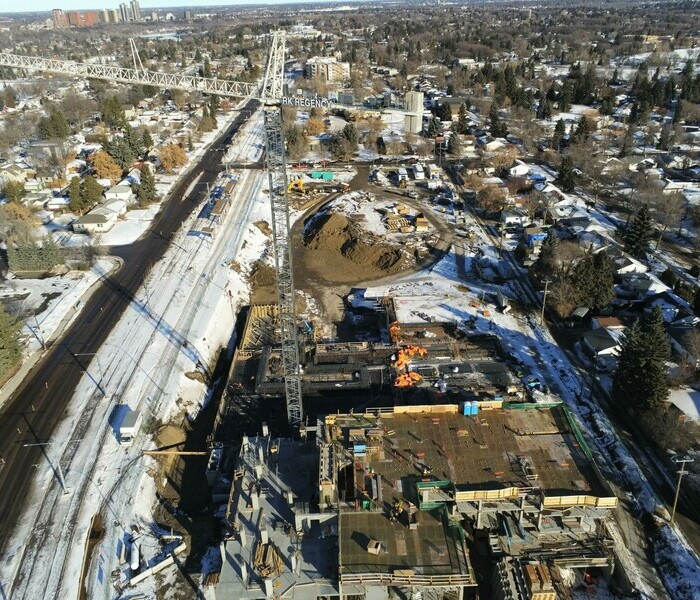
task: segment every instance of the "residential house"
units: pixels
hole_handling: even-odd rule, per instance
[[[85,215],[74,221],[71,225],[75,233],[83,233],[93,235],[103,233],[112,229],[117,222],[118,214],[107,208],[96,208]]]
[[[648,266],[624,252],[616,243],[611,242],[607,251],[609,256],[613,260],[616,275],[621,276],[647,273],[649,269]]]
[[[700,422],[700,391],[694,389],[689,387],[683,387],[679,389],[672,389],[669,394],[667,402],[678,414],[678,420],[684,422],[688,421],[695,422]]]
[[[68,198],[64,197],[52,197],[46,202],[45,206],[46,210],[55,211],[61,211],[68,210],[70,202]]]
[[[681,324],[672,324],[667,328],[667,333],[672,349],[689,365],[695,369],[700,369],[700,327],[697,322],[689,325]]]
[[[29,169],[16,164],[11,164],[1,167],[0,168],[0,186],[3,186],[9,182],[23,183],[28,179]]]
[[[620,318],[613,316],[596,316],[591,318],[591,325],[592,329],[604,329],[610,331],[623,331],[626,327],[622,320]]]
[[[105,200],[108,201],[122,201],[126,204],[134,203],[134,196],[131,187],[128,185],[119,184],[112,187],[104,192]]]
[[[650,296],[657,297],[661,294],[669,290],[669,288],[655,276],[649,273],[632,273],[622,277],[621,285],[622,291],[637,298],[642,299]]]
[[[660,309],[665,323],[673,323],[683,318],[694,314],[692,307],[683,299],[670,290],[667,286],[666,289],[654,295],[649,295],[645,300],[645,306],[647,310]]]
[[[582,337],[582,349],[591,357],[597,359],[602,358],[608,361],[617,357],[623,335],[622,331],[597,328],[584,333]]]
[[[528,224],[532,221],[528,212],[522,208],[518,207],[514,207],[503,211],[502,210],[500,217],[501,222],[508,226],[514,225],[519,226],[524,226]]]
[[[71,147],[68,141],[64,140],[43,140],[33,142],[28,146],[27,153],[29,158],[34,165],[44,165],[48,163],[55,164],[60,164],[68,153]]]
[[[528,175],[530,169],[529,166],[522,161],[516,158],[514,165],[509,169],[509,177],[524,177]]]

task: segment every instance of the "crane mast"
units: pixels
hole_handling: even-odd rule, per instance
[[[279,319],[281,332],[281,354],[283,367],[288,424],[296,427],[301,425],[303,417],[298,336],[293,277],[293,265],[290,216],[287,192],[287,179],[281,105],[281,99],[283,94],[284,78],[285,36],[283,31],[276,31],[272,33],[271,45],[263,85],[265,144],[271,206],[274,256],[277,282]]]
[[[288,421],[292,427],[301,426],[303,418],[298,335],[293,278],[291,232],[287,187],[285,151],[281,108],[284,86],[285,32],[277,30],[270,33],[270,46],[262,88],[258,84],[148,71],[134,58],[134,69],[120,67],[0,53],[0,65],[14,68],[43,71],[87,78],[103,79],[121,83],[132,83],[239,98],[258,97],[263,101],[266,159],[269,183],[274,256],[277,279],[279,320],[281,331],[281,349]],[[132,54],[136,47],[132,44]]]

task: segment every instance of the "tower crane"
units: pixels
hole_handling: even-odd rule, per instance
[[[274,258],[277,278],[279,320],[281,329],[281,349],[288,421],[291,426],[297,427],[302,424],[303,417],[298,336],[293,273],[290,217],[287,193],[287,178],[281,106],[283,102],[285,46],[285,31],[277,30],[270,33],[270,45],[262,84],[231,81],[187,75],[162,73],[145,70],[139,60],[134,59],[134,69],[4,53],[0,53],[0,65],[20,69],[43,71],[87,78],[102,79],[122,83],[130,83],[184,90],[237,98],[259,98],[263,103],[266,159],[271,204]],[[131,41],[132,53],[137,56],[134,45]]]

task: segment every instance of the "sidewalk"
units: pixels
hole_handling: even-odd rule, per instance
[[[41,349],[24,358],[20,368],[0,389],[0,409],[19,386],[28,374],[33,368],[44,356],[52,346],[54,342],[60,338],[68,327],[73,322],[80,312],[80,310],[98,286],[102,284],[103,279],[115,272],[122,264],[121,260],[115,257],[105,255],[104,259],[111,261],[112,265],[110,270],[99,277],[91,284],[87,291],[82,294],[79,301],[79,306],[74,304],[66,313],[62,318],[58,326],[45,341],[46,349]]]

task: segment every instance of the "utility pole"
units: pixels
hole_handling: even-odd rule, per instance
[[[96,384],[97,387],[102,394],[103,398],[106,397],[106,393],[103,387],[102,388],[102,383],[104,378],[102,369],[99,361],[99,357],[97,353],[73,353],[74,357],[90,356],[95,358],[99,373],[100,380]],[[94,381],[94,379],[87,370],[83,371]]]
[[[56,466],[55,471],[60,484],[64,494],[68,494],[69,491],[66,485],[60,463],[60,457],[57,457],[56,461]],[[23,444],[23,447],[27,447],[44,446],[54,445],[54,442],[40,442],[36,443],[27,443]],[[49,464],[53,466],[48,456],[48,453],[46,453],[47,460],[49,460]]]
[[[684,475],[688,474],[689,471],[685,470],[686,463],[693,463],[694,461],[689,455],[679,457],[673,457],[672,460],[675,463],[680,465],[680,470],[677,471],[678,477],[670,522],[673,524],[675,517],[677,505],[679,497],[682,479]]]
[[[540,323],[543,324],[544,322],[546,304],[546,300],[548,292],[548,286],[550,282],[551,284],[551,280],[547,279],[545,281],[545,286],[543,296],[540,319]]]

